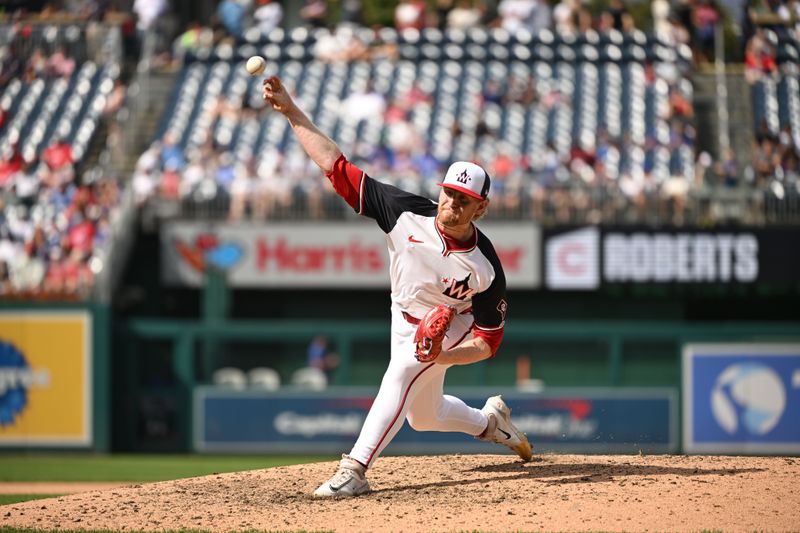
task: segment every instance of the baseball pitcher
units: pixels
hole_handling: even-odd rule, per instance
[[[365,473],[400,429],[405,419],[417,431],[460,432],[507,446],[527,462],[533,453],[526,436],[513,425],[508,407],[499,395],[489,398],[481,410],[443,392],[444,377],[449,366],[471,364],[494,356],[502,340],[507,309],[504,272],[490,240],[472,223],[486,212],[491,179],[482,167],[469,162],[453,162],[442,180],[438,203],[375,180],[347,159],[335,143],[317,128],[293,100],[276,75],[263,80],[263,99],[285,116],[305,151],[330,179],[337,193],[359,214],[374,219],[386,236],[390,259],[391,291],[391,358],[378,393],[352,450],[343,456],[337,473],[313,492],[316,497],[354,496],[370,491]]]

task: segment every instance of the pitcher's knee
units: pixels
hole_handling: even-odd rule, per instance
[[[427,431],[435,429],[438,424],[438,420],[434,417],[424,414],[413,413],[408,412],[406,418],[409,424],[415,431]]]

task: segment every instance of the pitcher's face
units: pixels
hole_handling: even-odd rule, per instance
[[[439,223],[446,227],[452,227],[465,225],[472,221],[476,216],[480,216],[485,210],[489,200],[480,200],[457,190],[443,186],[440,192],[438,204],[438,214],[437,219]]]

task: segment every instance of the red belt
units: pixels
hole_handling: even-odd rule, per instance
[[[406,321],[413,325],[418,325],[422,320],[418,319],[404,311],[401,312],[403,316]],[[472,312],[472,308],[470,307],[458,314],[466,314]]]
[[[413,325],[418,325],[420,322],[420,320],[416,318],[404,311],[403,310],[402,314],[406,321]]]

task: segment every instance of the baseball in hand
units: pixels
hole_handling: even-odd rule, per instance
[[[250,75],[254,76],[262,74],[265,70],[267,65],[266,61],[263,57],[259,56],[252,56],[247,60],[246,65],[246,69]]]

